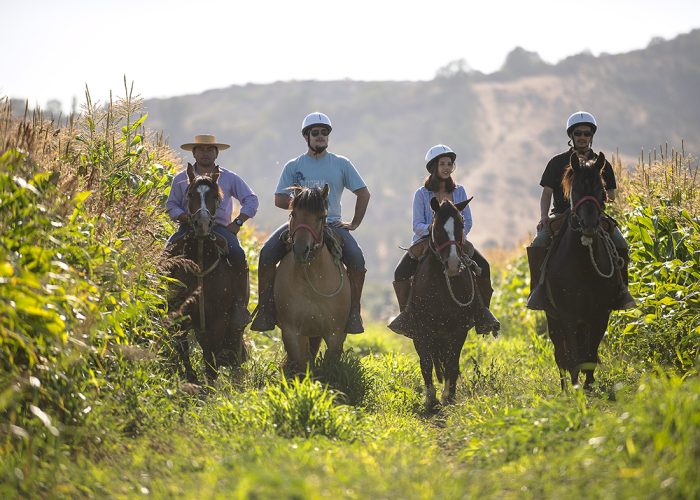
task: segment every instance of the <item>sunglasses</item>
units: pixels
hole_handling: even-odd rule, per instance
[[[576,131],[572,133],[575,137],[579,137],[583,136],[586,137],[590,137],[593,135],[592,132],[588,131]]]
[[[319,135],[319,134],[325,137],[329,135],[330,134],[330,130],[326,128],[322,128],[324,129],[317,129],[311,130],[310,135],[314,137],[320,136]]]

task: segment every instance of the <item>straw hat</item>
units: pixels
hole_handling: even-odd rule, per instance
[[[215,146],[221,151],[229,148],[231,146],[229,144],[219,143],[216,141],[216,137],[214,135],[206,134],[199,134],[201,135],[196,135],[193,143],[187,143],[180,145],[181,149],[188,151],[192,151],[195,146],[202,145],[210,145]]]

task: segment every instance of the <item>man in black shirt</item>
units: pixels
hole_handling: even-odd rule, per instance
[[[536,310],[544,310],[546,303],[545,293],[535,293],[540,275],[540,271],[552,238],[549,221],[562,216],[570,207],[569,203],[565,198],[561,184],[565,168],[569,164],[572,152],[576,152],[582,160],[590,160],[597,157],[591,148],[594,135],[597,129],[596,119],[589,112],[579,111],[568,117],[566,131],[569,138],[569,150],[553,157],[548,163],[542,176],[540,183],[543,189],[540,201],[540,220],[537,226],[537,235],[527,250],[531,276],[531,291],[527,307]],[[628,309],[634,307],[634,301],[627,288],[627,271],[629,259],[629,246],[616,226],[612,238],[618,253],[624,260],[623,277],[623,287],[611,309]],[[615,173],[607,159],[602,174],[606,187],[608,201],[614,201],[616,189]],[[548,213],[553,199],[552,214]]]

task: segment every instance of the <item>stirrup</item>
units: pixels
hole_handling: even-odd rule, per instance
[[[354,334],[363,333],[364,329],[361,316],[359,311],[352,311],[351,311],[345,326],[345,332],[347,333]]]
[[[477,334],[482,335],[486,335],[490,333],[496,338],[500,329],[500,323],[490,311],[489,309],[485,309],[482,314],[479,321],[475,326],[475,330]]]
[[[274,329],[276,325],[274,314],[271,310],[272,306],[265,306],[261,304],[258,304],[253,313],[254,317],[252,324],[251,322],[250,330],[263,332],[264,331],[270,331]]]
[[[626,288],[621,291],[615,299],[612,309],[615,310],[627,310],[632,309],[636,307],[636,302],[629,292],[630,291]]]
[[[539,285],[531,292],[526,305],[528,309],[537,310],[545,310],[548,305],[548,300],[545,293],[542,285]]]

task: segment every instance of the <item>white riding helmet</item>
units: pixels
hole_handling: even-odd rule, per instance
[[[571,130],[575,127],[583,124],[591,126],[594,134],[597,129],[597,124],[595,119],[593,115],[585,111],[578,111],[569,116],[567,121],[566,130],[567,135],[570,136],[571,134]]]
[[[449,156],[454,162],[456,159],[456,153],[448,146],[442,144],[438,144],[430,148],[426,154],[425,158],[426,164],[426,169],[430,172],[430,165],[434,160],[436,161],[440,157],[445,156]]]
[[[308,129],[314,126],[322,125],[327,126],[331,131],[332,129],[331,122],[327,115],[323,113],[319,112],[314,112],[307,115],[304,119],[302,123],[302,135],[304,135]]]

